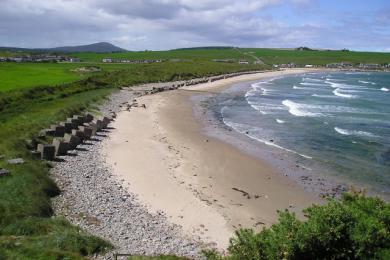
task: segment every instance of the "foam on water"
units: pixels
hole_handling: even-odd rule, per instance
[[[253,140],[255,144],[258,142],[286,151],[285,157],[287,161],[299,160],[294,154],[304,158],[314,157],[309,161],[304,161],[304,166],[312,167],[313,172],[333,173],[352,182],[360,182],[366,185],[372,185],[390,194],[390,174],[384,174],[390,172],[390,160],[387,154],[390,146],[390,95],[390,75],[385,73],[359,74],[353,73],[349,75],[343,72],[325,74],[286,76],[280,79],[271,81],[267,80],[253,84],[241,85],[231,89],[226,96],[221,95],[216,107],[219,114],[222,107],[227,105],[228,109],[224,109],[221,121],[229,127]],[[237,98],[232,99],[232,90],[237,92]],[[247,92],[242,92],[243,87],[247,87]]]
[[[308,107],[303,104],[299,104],[294,102],[290,100],[283,100],[282,103],[284,106],[288,107],[290,114],[300,117],[314,117],[321,116],[321,114],[319,113],[313,113],[305,110],[305,107]]]
[[[273,142],[262,139],[256,136],[250,134],[251,130],[245,125],[232,122],[231,122],[227,120],[223,117],[223,123],[238,132],[247,136],[252,139],[262,143],[279,149],[295,154],[307,159],[312,159],[312,157],[304,154],[299,153],[293,150],[289,149],[286,148],[276,144]]]
[[[356,95],[341,93],[341,89],[337,88],[334,91],[333,89],[333,94],[336,96],[344,98],[357,98],[357,96]]]
[[[348,130],[337,127],[334,127],[334,130],[340,134],[349,136],[350,135],[362,136],[369,137],[375,137],[375,135],[371,133],[363,131],[352,130]]]
[[[303,78],[303,81],[310,82],[325,82],[321,79],[309,78]]]
[[[375,84],[377,83],[373,82],[360,80],[357,82],[365,84],[377,85]]]
[[[306,82],[303,82],[299,83],[300,85],[307,86],[326,86],[326,84],[318,83]]]

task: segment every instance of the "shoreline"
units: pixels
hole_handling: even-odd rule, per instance
[[[109,165],[113,167],[114,174],[131,184],[126,186],[129,191],[136,194],[142,202],[153,212],[164,211],[170,222],[180,225],[188,236],[196,237],[210,246],[223,250],[227,247],[229,238],[233,235],[234,230],[242,227],[260,229],[265,226],[269,226],[277,220],[276,210],[288,208],[302,217],[301,210],[321,200],[275,170],[268,162],[260,160],[243,152],[229,144],[205,135],[202,130],[203,126],[194,116],[191,97],[200,93],[219,92],[235,83],[291,74],[319,71],[314,69],[266,72],[241,76],[193,86],[186,86],[177,90],[141,97],[136,100],[146,105],[146,109],[138,108],[119,113],[116,121],[111,125],[115,128],[104,144],[103,153]]]

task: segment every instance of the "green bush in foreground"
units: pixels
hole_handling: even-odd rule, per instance
[[[279,222],[257,234],[252,230],[244,229],[237,231],[235,237],[231,238],[227,257],[223,257],[213,251],[205,253],[208,259],[289,259],[390,259],[390,204],[378,198],[367,197],[357,194],[344,194],[340,201],[331,200],[325,205],[315,205],[304,210],[307,221],[299,221],[294,214],[287,211],[279,212]]]

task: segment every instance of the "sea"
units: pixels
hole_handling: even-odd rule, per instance
[[[268,161],[275,162],[286,175],[295,175],[296,179],[305,181],[314,179],[319,180],[318,185],[324,185],[324,180],[330,180],[335,183],[341,183],[346,186],[366,189],[368,193],[379,195],[387,200],[390,198],[390,73],[380,72],[319,72],[284,76],[237,84],[216,95],[210,96],[203,104],[210,116],[210,121],[231,136],[216,133],[215,126],[213,132],[218,138],[227,140],[238,139],[237,143],[247,143],[246,147],[259,148],[249,151]]]

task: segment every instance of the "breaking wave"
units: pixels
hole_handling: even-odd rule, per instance
[[[289,149],[276,144],[273,142],[262,139],[254,136],[250,134],[250,132],[245,125],[240,124],[228,121],[223,118],[223,120],[224,124],[230,127],[236,131],[242,134],[244,134],[250,138],[267,145],[286,151],[300,156],[307,159],[312,159],[312,157],[304,154],[299,153],[293,150],[291,150]]]
[[[367,84],[376,85],[376,83],[368,81],[359,80],[358,82],[360,83]]]
[[[350,94],[341,93],[342,90],[338,88],[337,87],[334,91],[333,89],[333,94],[336,96],[344,98],[357,98],[358,96]]]
[[[289,100],[285,100],[281,103],[285,106],[288,107],[290,114],[300,117],[315,117],[323,115],[319,113],[313,113],[305,110],[305,109],[307,106],[303,104],[299,104]]]
[[[375,135],[371,133],[363,131],[352,130],[348,130],[337,127],[334,127],[334,130],[340,134],[343,135],[348,135],[346,136],[353,135],[360,136],[371,137],[375,137]]]

